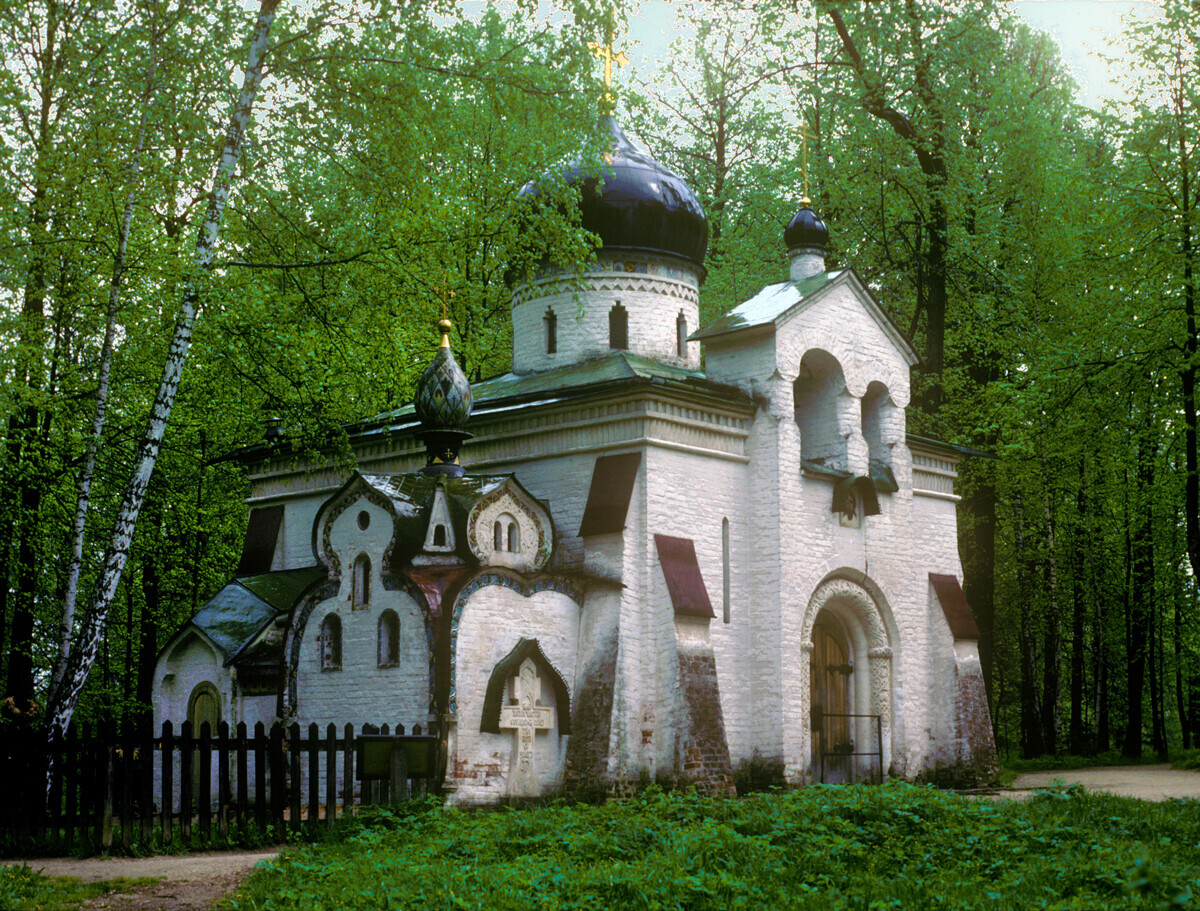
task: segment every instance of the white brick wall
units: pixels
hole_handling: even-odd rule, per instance
[[[430,657],[424,620],[417,604],[406,592],[384,591],[376,573],[376,585],[368,608],[354,610],[342,593],[315,606],[308,619],[300,649],[297,670],[297,720],[305,726],[313,721],[320,725],[353,723],[359,730],[364,723],[412,726],[429,721]],[[378,667],[378,633],[381,613],[390,608],[399,616],[399,667],[383,668]],[[319,637],[323,619],[330,613],[336,614],[342,623],[342,670],[322,670]],[[343,580],[342,591],[348,589],[348,580]]]

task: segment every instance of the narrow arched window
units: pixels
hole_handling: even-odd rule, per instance
[[[342,635],[341,622],[337,615],[329,614],[322,620],[318,642],[320,647],[321,667],[322,671],[337,671],[342,669]]]
[[[369,558],[366,554],[360,554],[355,560],[353,568],[352,581],[352,602],[354,607],[366,607],[370,601],[370,594],[371,566]]]
[[[378,624],[378,668],[393,668],[399,666],[399,617],[393,610],[386,610],[381,614]]]
[[[434,527],[433,542],[433,546],[438,547],[442,547],[446,546],[446,527],[440,524]]]
[[[687,327],[687,318],[681,310],[677,318],[677,355],[680,357],[685,357],[687,353],[687,338],[688,334]]]
[[[495,551],[503,551],[505,548],[505,534],[504,527],[501,521],[497,520],[494,524],[493,531],[494,539],[493,543]]]
[[[730,600],[731,578],[730,555],[730,527],[728,518],[723,518],[722,523],[722,586],[723,620],[726,624],[730,623],[731,615]]]
[[[544,317],[545,337],[545,348],[547,354],[553,354],[557,352],[557,318],[552,308],[548,308]]]
[[[508,524],[507,533],[507,551],[517,554],[520,550],[520,532],[519,527],[514,521]]]
[[[628,348],[628,315],[626,309],[617,301],[609,313],[609,348],[617,350],[623,350]]]

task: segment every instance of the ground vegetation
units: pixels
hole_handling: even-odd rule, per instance
[[[902,907],[1007,908],[1124,908],[1190,906],[1200,892],[1200,870],[1192,848],[1200,836],[1192,806],[1186,802],[1155,804],[1064,789],[1043,791],[1025,802],[968,799],[926,787],[895,783],[882,787],[816,787],[733,800],[704,798],[692,792],[665,793],[654,786],[633,800],[618,803],[475,812],[433,808],[387,811],[340,842],[287,850],[277,860],[261,865],[222,907],[226,909],[423,908],[731,908],[772,907],[836,909]]]

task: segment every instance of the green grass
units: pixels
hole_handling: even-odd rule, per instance
[[[0,909],[7,911],[73,911],[83,902],[111,892],[123,892],[156,882],[154,878],[120,878],[97,882],[86,882],[70,877],[48,877],[26,865],[0,866]]]
[[[651,790],[631,802],[478,812],[425,807],[413,815],[381,813],[370,827],[346,831],[344,841],[287,850],[278,860],[261,865],[221,908],[231,911],[430,908],[495,909],[710,909],[1143,908],[1200,907],[1200,806],[1193,802],[1149,803],[1068,789],[1043,792],[1025,802],[974,800],[901,782],[879,787],[818,787],[733,800]]]

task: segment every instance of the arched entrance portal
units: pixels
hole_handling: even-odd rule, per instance
[[[201,682],[193,690],[190,696],[187,716],[192,728],[192,736],[197,738],[201,736],[203,725],[207,723],[210,736],[215,741],[221,719],[221,700],[219,692],[211,682]],[[192,794],[199,794],[201,770],[201,762],[199,750],[194,750],[192,758]],[[211,762],[211,780],[210,789],[216,785],[216,762]]]
[[[885,775],[892,759],[892,651],[884,614],[886,606],[876,586],[865,577],[860,581],[840,575],[827,577],[812,594],[805,611],[802,632],[802,701],[806,723],[800,733],[799,770],[805,780],[846,781],[873,779]]]

